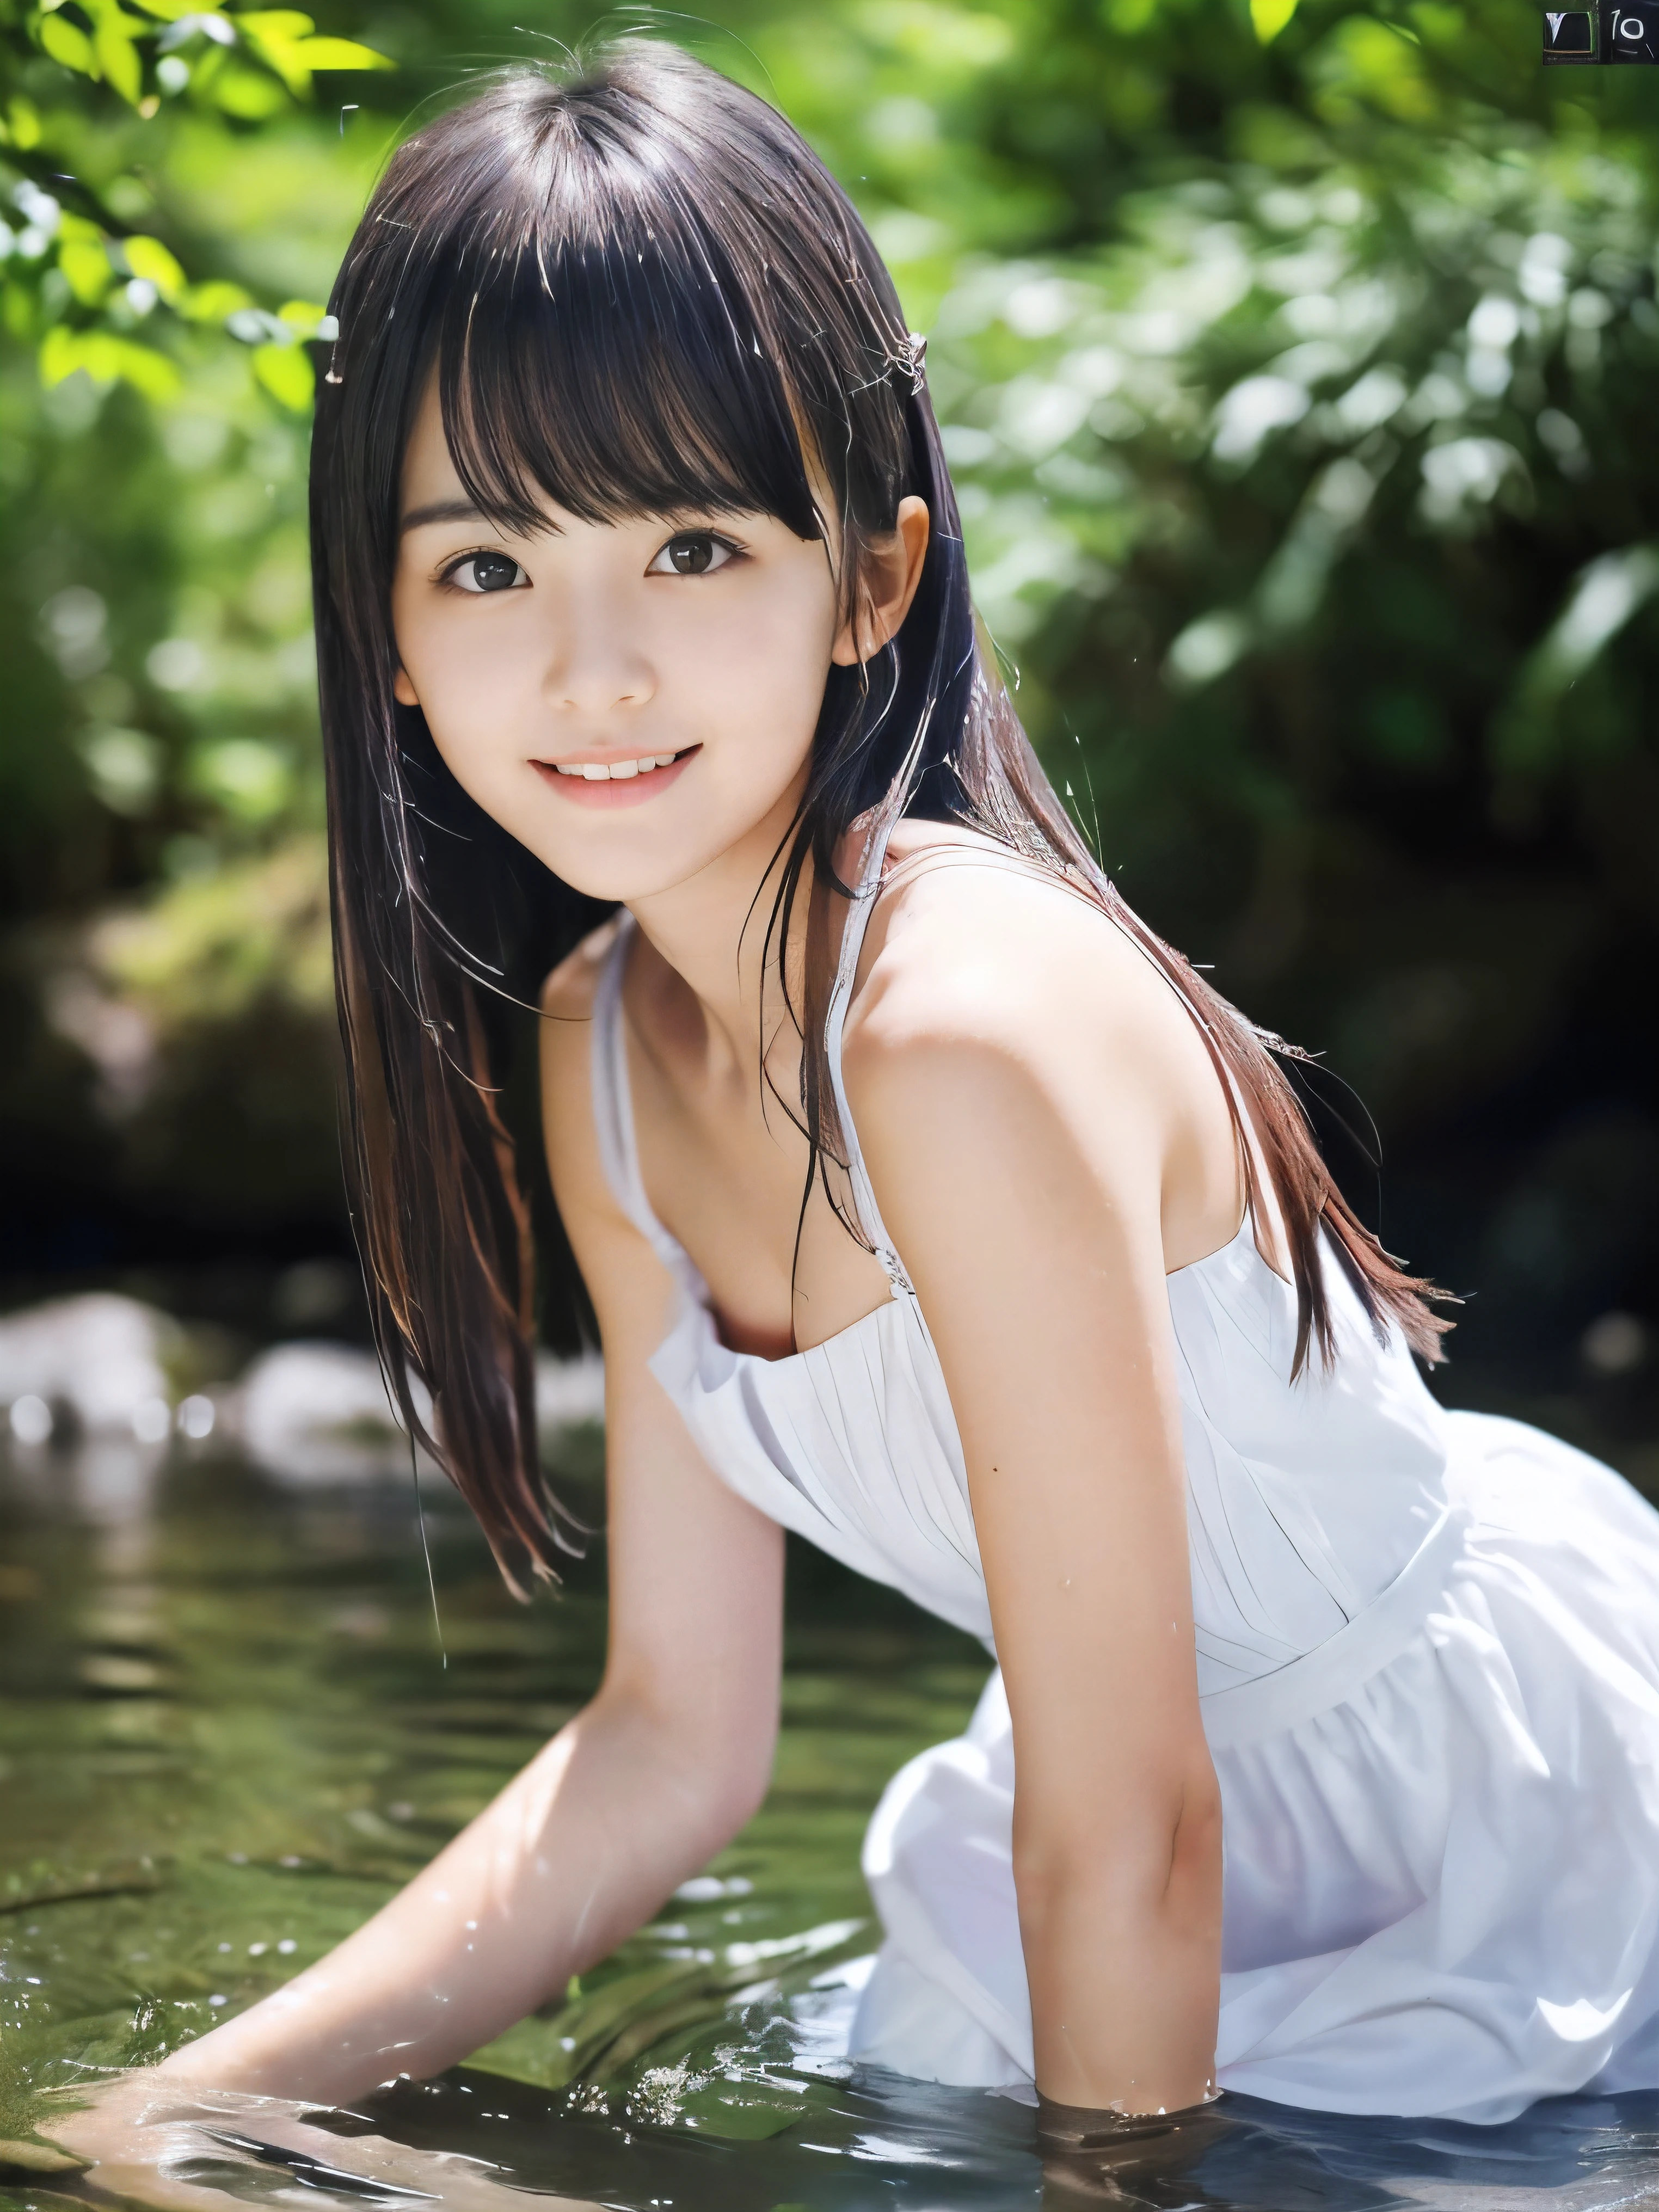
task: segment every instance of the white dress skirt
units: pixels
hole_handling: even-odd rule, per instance
[[[1291,1380],[1297,1297],[1260,1255],[1249,1222],[1225,1249],[1167,1279],[1182,1404],[1200,1703],[1224,1802],[1224,1944],[1217,2080],[1224,2088],[1322,2111],[1504,2121],[1546,2094],[1659,2087],[1659,1517],[1611,1470],[1522,1424],[1441,1409],[1396,1333],[1380,1343],[1340,1266],[1327,1267],[1338,1356]],[[678,1279],[678,1316],[651,1365],[713,1468],[762,1511],[991,1645],[991,1626],[957,1431],[927,1322],[879,1218],[839,1076],[842,1025],[882,856],[873,854],[846,931],[828,1028],[831,1068],[860,1219],[893,1284],[891,1302],[811,1351],[770,1362],[721,1346],[696,1268],[647,1204],[635,1144],[621,985],[633,929],[624,919],[601,981],[591,1037],[595,1126],[617,1198]],[[852,2029],[850,2056],[939,2082],[1018,2089],[1032,2082],[1032,2032],[1010,1854],[1014,1758],[1001,1677],[993,1673],[967,1735],[913,1759],[890,1784],[868,1831],[864,1866],[885,1934]]]

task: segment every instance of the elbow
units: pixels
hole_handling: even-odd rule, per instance
[[[775,1738],[775,1728],[716,1748],[706,1770],[709,1813],[722,1844],[731,1839],[759,1813],[769,1794],[772,1778]]]
[[[761,1809],[769,1793],[771,1777],[771,1756],[688,1760],[684,1748],[664,1763],[665,1781],[675,1802],[678,1828],[691,1862],[700,1868],[733,1841]]]
[[[683,1700],[612,1683],[596,1700],[611,1725],[619,1729],[655,1778],[664,1804],[678,1831],[707,1856],[723,1847],[757,1814],[769,1791],[778,1723],[776,1702],[746,1698],[715,1702],[713,1709],[688,1708]]]
[[[722,1842],[730,1842],[761,1812],[769,1792],[772,1769],[769,1761],[763,1772],[756,1777],[747,1786],[733,1786],[720,1801],[720,1819]]]
[[[1222,1807],[1218,1785],[1206,1753],[1164,1790],[1149,1792],[1140,1803],[1114,1805],[1109,1814],[1081,1824],[1068,1814],[1045,1820],[1042,1808],[1017,1808],[1013,1868],[1021,1928],[1027,1948],[1073,1941],[1082,1920],[1096,1929],[1146,1934],[1156,1929],[1175,1942],[1218,1942],[1222,1885]]]

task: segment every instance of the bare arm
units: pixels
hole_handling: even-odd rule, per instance
[[[728,1492],[708,1470],[645,1364],[668,1324],[672,1285],[659,1260],[611,1202],[599,1165],[588,1098],[585,980],[579,970],[562,991],[555,978],[543,1061],[550,1157],[561,1208],[599,1317],[606,1363],[610,1644],[603,1683],[592,1701],[411,1883],[349,1939],[270,1997],[166,2062],[162,2071],[193,2082],[291,2097],[345,2100],[398,2073],[427,2076],[460,2059],[556,1992],[642,1923],[746,1822],[765,1793],[775,1734],[781,1643],[782,1538],[778,1528]]]
[[[849,1025],[846,1068],[855,1115],[883,1213],[902,1252],[941,1358],[962,1437],[1015,1741],[1014,1864],[1041,2092],[1064,2105],[1145,2112],[1194,2105],[1210,2084],[1219,1996],[1220,1808],[1197,1698],[1178,1407],[1164,1273],[1168,1218],[1206,1250],[1235,1227],[1236,1184],[1225,1110],[1186,1015],[1107,923],[1056,893],[957,869],[917,890],[887,932]]]

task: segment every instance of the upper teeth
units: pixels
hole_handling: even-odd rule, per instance
[[[671,753],[611,763],[553,763],[558,773],[592,781],[629,779],[654,769],[672,764],[678,755]]]

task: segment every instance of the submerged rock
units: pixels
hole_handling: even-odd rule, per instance
[[[63,1429],[137,1436],[145,1442],[158,1441],[170,1431],[172,1415],[165,1354],[179,1330],[167,1316],[133,1299],[111,1293],[94,1293],[52,1302],[0,1318],[0,1403],[7,1407],[13,1432],[22,1443],[40,1443]]]
[[[192,1444],[227,1441],[241,1445],[263,1470],[281,1481],[301,1484],[349,1483],[410,1474],[410,1442],[390,1403],[378,1361],[368,1350],[327,1340],[280,1344],[257,1357],[235,1383],[191,1392],[174,1407],[168,1370],[189,1347],[185,1331],[165,1314],[121,1295],[98,1293],[53,1302],[0,1318],[0,1424],[31,1462],[42,1446],[97,1451],[97,1493],[147,1491],[174,1434]],[[603,1370],[597,1356],[567,1363],[542,1353],[535,1366],[538,1426],[545,1436],[603,1419]],[[139,1452],[131,1480],[113,1479],[103,1462],[116,1445]],[[428,1396],[418,1382],[412,1394],[422,1421],[431,1419]]]
[[[262,1469],[278,1480],[304,1486],[409,1476],[410,1442],[391,1404],[378,1361],[371,1352],[326,1340],[281,1345],[257,1358],[234,1389],[220,1400],[219,1430],[237,1437]],[[603,1418],[603,1370],[596,1357],[563,1363],[544,1354],[537,1361],[538,1425],[546,1433]],[[412,1389],[417,1413],[423,1422],[430,1419],[430,1401],[418,1382]],[[421,1453],[422,1472],[431,1469],[431,1462]]]
[[[596,1352],[588,1352],[574,1360],[561,1360],[544,1352],[538,1355],[536,1364],[536,1393],[538,1425],[544,1434],[604,1421],[604,1362]]]
[[[221,1401],[218,1428],[237,1437],[260,1468],[280,1480],[301,1484],[351,1482],[410,1470],[409,1441],[393,1415],[378,1361],[373,1355],[351,1346],[323,1341],[301,1341],[279,1346],[256,1358],[234,1389]]]

